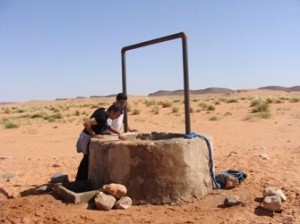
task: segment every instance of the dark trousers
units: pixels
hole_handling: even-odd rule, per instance
[[[75,181],[79,180],[87,180],[88,178],[89,159],[89,143],[87,149],[87,154],[84,154],[82,159],[79,165],[76,177]]]

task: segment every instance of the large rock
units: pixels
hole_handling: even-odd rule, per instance
[[[122,197],[115,203],[114,208],[119,209],[127,209],[132,205],[132,201],[130,197],[126,196]]]
[[[107,194],[106,194],[103,192],[99,192],[96,196],[94,200],[95,200],[95,204],[98,209],[101,210],[107,211],[113,208],[113,207],[116,202],[116,198],[111,195]]]
[[[264,199],[263,203],[263,207],[268,210],[271,211],[277,212],[282,211],[283,207],[283,205],[281,199],[278,195],[274,195],[272,196],[266,196]]]
[[[107,184],[102,187],[101,191],[102,191],[111,195],[118,199],[122,198],[121,197],[125,196],[127,192],[127,188],[124,185],[112,183],[111,184]]]
[[[192,199],[203,196],[212,191],[212,183],[209,166],[210,166],[209,151],[204,139],[200,138],[184,139],[183,134],[161,133],[150,133],[138,134],[127,134],[125,141],[114,140],[92,139],[90,145],[89,180],[92,180],[93,185],[100,188],[105,184],[114,183],[124,184],[127,188],[127,194],[132,200],[134,204],[150,203],[153,204],[161,204],[174,202],[189,201]]]
[[[239,196],[235,195],[230,195],[232,196],[227,196],[224,201],[224,205],[229,207],[234,206],[240,205],[241,204],[241,200]]]
[[[282,201],[286,201],[287,199],[286,195],[284,194],[282,190],[276,187],[267,187],[263,189],[263,197],[272,196],[276,195],[280,197]]]

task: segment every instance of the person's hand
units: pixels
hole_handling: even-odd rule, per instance
[[[121,134],[119,134],[118,137],[120,140],[125,140],[125,136]]]

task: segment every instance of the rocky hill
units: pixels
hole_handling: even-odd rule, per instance
[[[234,92],[233,90],[226,88],[213,87],[209,88],[196,90],[190,90],[189,93],[192,94],[229,94]],[[177,95],[182,95],[184,94],[184,90],[175,90],[173,91],[161,90],[153,93],[151,93],[147,96],[160,96]]]
[[[268,86],[264,87],[257,88],[259,89],[264,89],[273,90],[277,90],[290,91],[288,92],[293,91],[300,91],[300,86],[287,87],[277,86]]]
[[[195,90],[189,90],[190,94],[222,94],[226,95],[232,93],[236,91],[244,91],[242,90],[233,90],[228,88],[216,87],[210,87],[210,88]],[[178,95],[182,95],[184,94],[184,90],[177,90],[171,91],[165,90],[161,90],[153,93],[151,93],[147,96],[163,96]],[[273,90],[282,91],[289,91],[287,92],[296,91],[300,91],[300,86],[289,87],[275,86],[267,86],[258,88],[259,89]]]
[[[192,95],[193,93],[194,95],[199,94],[222,94],[227,95],[233,93],[237,91],[248,91],[260,89],[261,90],[271,90],[282,91],[291,92],[295,91],[300,92],[300,87],[299,85],[297,86],[290,87],[276,86],[268,86],[260,87],[256,89],[251,89],[245,90],[241,89],[237,90],[233,90],[228,88],[216,87],[212,87],[203,89],[195,90],[191,90],[188,92]],[[167,96],[178,95],[182,95],[184,94],[184,90],[176,90],[172,91],[166,90],[160,90],[155,92],[148,94],[148,96]],[[111,95],[96,96],[98,95],[86,96],[80,96],[76,97],[77,99],[92,98],[97,98],[114,97],[117,95],[115,94],[109,94]],[[15,102],[0,102],[0,105],[17,103]],[[54,100],[58,101],[62,101],[70,98],[57,98]]]

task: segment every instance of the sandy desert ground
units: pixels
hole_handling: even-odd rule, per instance
[[[106,107],[113,102],[115,98],[90,98],[53,101],[33,101],[14,104],[0,105],[0,223],[62,223],[66,224],[111,223],[127,224],[132,223],[212,223],[217,224],[234,223],[238,224],[257,223],[286,223],[300,223],[300,106],[300,92],[293,92],[258,90],[236,92],[230,95],[191,95],[191,123],[192,131],[209,136],[213,141],[216,172],[221,172],[233,168],[243,171],[249,176],[239,187],[229,190],[215,190],[210,194],[193,202],[179,205],[160,205],[131,206],[128,210],[118,210],[102,211],[86,208],[85,204],[67,204],[56,198],[50,193],[36,193],[36,188],[49,182],[52,175],[59,172],[68,174],[70,181],[73,181],[82,155],[75,151],[75,142],[82,128],[82,121],[90,115],[95,108],[102,106]],[[141,132],[160,131],[185,133],[185,128],[183,96],[159,97],[131,96],[129,100],[129,125],[137,129]],[[287,197],[283,211],[276,213],[266,211],[261,206],[263,189],[268,186],[274,186],[283,190]],[[242,205],[228,208],[223,206],[225,197],[233,194],[241,197]]]

